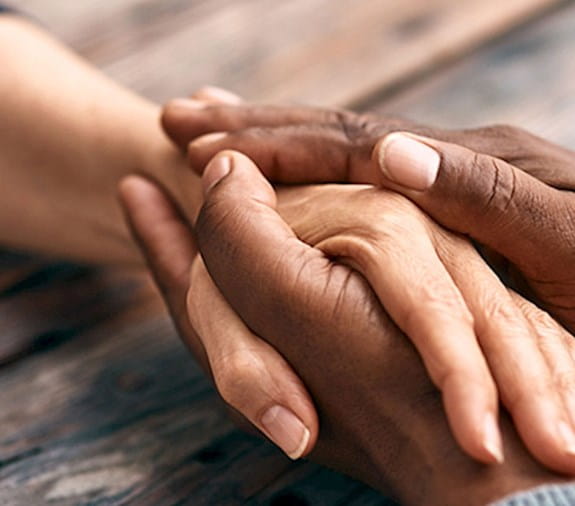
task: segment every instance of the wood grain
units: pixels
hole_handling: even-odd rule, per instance
[[[0,255],[0,320],[3,326],[0,354],[0,503],[18,506],[131,504],[144,505],[312,505],[389,506],[390,501],[352,480],[309,463],[291,463],[272,446],[233,429],[214,392],[176,336],[147,280],[112,272],[100,271],[7,253]],[[519,123],[567,144],[575,145],[575,131],[569,127],[575,117],[575,68],[571,57],[575,36],[575,6],[571,2],[561,10],[502,39],[389,98],[389,83],[460,53],[493,33],[497,33],[552,1],[468,2],[475,15],[464,14],[459,2],[409,2],[392,11],[389,2],[364,1],[365,12],[351,12],[351,1],[328,1],[312,0],[276,3],[273,10],[263,8],[265,2],[117,0],[113,2],[85,2],[21,0],[21,7],[29,9],[112,75],[159,100],[207,81],[234,86],[251,96],[312,99],[325,89],[321,102],[354,100],[368,107],[410,115],[416,119],[451,126],[500,121]],[[476,39],[455,30],[455,22],[469,25]],[[445,41],[451,29],[457,36],[453,47]],[[430,18],[422,14],[433,7],[440,10]],[[397,59],[419,62],[411,68],[405,61],[384,65]],[[485,29],[497,17],[496,29]],[[357,27],[365,22],[365,34]],[[409,60],[415,51],[419,60]]]
[[[124,0],[112,2],[78,2],[34,0],[21,0],[21,6],[41,19],[67,42],[117,80],[156,100],[163,101],[174,96],[185,95],[207,83],[228,87],[251,99],[307,102],[326,105],[342,105],[455,57],[547,8],[559,4],[558,0],[425,0],[361,0],[293,0],[289,2],[272,2],[268,0],[216,1],[181,1]]]
[[[187,503],[196,505],[233,504],[273,504],[281,497],[315,498],[311,504],[335,504],[332,499],[350,499],[349,504],[371,492],[349,479],[305,463],[293,464],[270,445],[234,430],[214,395],[212,389],[179,341],[166,318],[158,315],[157,299],[149,299],[104,320],[94,320],[90,328],[76,332],[73,338],[57,344],[46,353],[39,353],[0,369],[0,405],[11,407],[0,412],[0,497],[9,504],[22,505],[58,504],[67,505],[128,502],[144,505]],[[86,308],[70,306],[71,311],[81,313]],[[275,484],[283,477],[280,488]]]
[[[575,44],[575,4],[571,2],[565,8],[542,21],[515,33],[506,39],[504,44],[493,44],[413,86],[404,88],[390,98],[383,90],[384,99],[375,97],[360,106],[411,117],[421,122],[455,128],[501,123],[515,124],[571,148],[575,148],[575,130],[572,125],[575,117],[575,60],[572,56],[572,49]]]

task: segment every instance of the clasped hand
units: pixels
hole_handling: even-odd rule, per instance
[[[401,402],[417,402],[397,370],[381,372],[382,362],[407,351],[396,349],[401,330],[417,350],[432,381],[441,392],[449,424],[458,443],[470,456],[487,463],[503,460],[498,408],[503,403],[530,452],[545,465],[562,472],[575,473],[575,397],[573,377],[575,350],[571,335],[537,306],[503,284],[467,239],[474,238],[518,281],[517,285],[571,329],[572,318],[571,193],[559,190],[573,185],[575,155],[523,132],[503,127],[457,132],[434,130],[399,120],[332,111],[196,102],[169,105],[163,123],[174,141],[188,150],[193,169],[204,172],[205,203],[194,232],[204,261],[195,256],[193,233],[163,193],[151,184],[135,178],[124,182],[122,193],[131,223],[185,339],[210,371],[223,398],[294,458],[307,454],[317,445],[319,427],[316,409],[323,424],[317,452],[334,456],[330,441],[348,439],[352,454],[366,453],[376,461],[361,424],[352,413],[365,412],[370,420],[398,419]],[[261,173],[278,183],[341,181],[379,185],[325,185],[272,189]],[[397,400],[382,407],[375,397]],[[410,134],[387,134],[406,129]]]

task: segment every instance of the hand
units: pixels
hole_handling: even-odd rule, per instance
[[[317,402],[323,431],[312,457],[367,481],[381,490],[388,484],[406,504],[482,504],[521,487],[529,486],[559,477],[547,474],[523,453],[507,423],[504,423],[508,461],[497,472],[487,472],[457,451],[448,432],[434,386],[430,383],[415,352],[385,315],[364,279],[352,269],[328,259],[321,250],[300,242],[274,209],[275,194],[246,158],[234,154],[231,173],[210,190],[218,175],[222,176],[226,167],[215,162],[203,178],[208,189],[208,201],[198,223],[198,240],[214,279],[223,290],[232,307],[221,297],[211,297],[212,286],[198,262],[192,271],[192,287],[198,288],[188,294],[191,319],[216,344],[220,327],[226,329],[226,341],[254,339],[253,331],[269,337],[269,342],[301,375]],[[396,205],[396,221],[403,212],[406,226],[417,226],[418,210],[400,197],[363,187],[335,188],[333,187],[288,190],[280,198],[284,215],[308,242],[327,245],[338,233],[326,219],[337,207],[345,209],[354,202],[356,207],[380,206],[387,194]],[[181,233],[185,226],[171,208],[170,220],[149,208],[149,216],[131,217],[150,256],[160,259],[152,263],[157,279],[166,278],[162,262],[174,262],[177,250],[184,251],[191,237]],[[434,236],[446,250],[461,255],[462,262],[479,262],[472,248],[447,234]],[[537,309],[513,296],[527,317],[539,328]],[[203,299],[199,284],[205,282],[211,301],[209,309]],[[308,215],[316,215],[315,209],[326,208],[314,223]],[[525,476],[511,478],[512,469],[518,467]],[[184,242],[174,253],[167,245]],[[234,309],[241,313],[244,324],[239,325]],[[485,270],[482,273],[487,287],[491,283]],[[573,468],[569,458],[559,460]],[[357,218],[354,205],[349,217]],[[181,320],[185,314],[174,312]],[[328,230],[320,229],[327,222]]]
[[[306,108],[295,109],[282,107],[210,104],[183,101],[170,105],[164,113],[164,125],[182,146],[190,136],[202,134],[211,129],[230,128],[232,133],[207,135],[196,140],[189,147],[190,156],[198,168],[222,145],[235,145],[257,157],[265,174],[289,182],[296,178],[346,178],[375,181],[381,178],[370,158],[375,142],[382,133],[408,124],[397,120]],[[485,429],[478,428],[484,416],[476,416],[481,406],[493,405],[490,381],[474,381],[484,387],[483,402],[476,403],[476,411],[457,400],[457,391],[464,392],[470,381],[468,371],[474,371],[477,379],[483,376],[484,359],[469,353],[464,340],[454,341],[441,357],[438,368],[433,347],[445,347],[444,335],[466,335],[460,328],[470,328],[468,308],[457,306],[447,309],[447,304],[421,304],[421,294],[430,292],[429,287],[414,283],[404,275],[409,269],[381,270],[381,259],[376,257],[371,265],[363,264],[360,269],[374,286],[384,305],[394,320],[414,341],[435,381],[443,390],[450,419],[459,440],[469,453],[485,460],[487,455],[478,448],[485,440]],[[514,363],[519,346],[508,338],[511,328],[516,335],[534,336],[525,321],[508,312],[509,304],[492,299],[479,310],[471,306],[474,329],[483,348],[505,404],[514,414],[519,424],[529,418],[535,427],[547,424],[540,418],[545,411],[529,394],[539,383],[535,375],[529,378],[530,364],[535,357],[523,356],[525,367],[512,374],[505,364]],[[472,131],[451,132],[411,126],[415,130],[428,132],[440,137],[453,138],[479,148],[488,148],[510,158],[520,155],[509,138],[520,134],[503,126]],[[540,175],[556,182],[567,177],[551,169],[570,155],[568,151],[550,146],[541,140],[525,134],[524,143],[541,154],[538,159],[523,158],[523,166],[533,171],[538,167]],[[554,383],[560,393],[571,419],[575,419],[571,363],[559,354],[556,358],[539,350],[533,353],[546,356],[547,365],[540,368],[553,369]],[[458,369],[449,353],[462,354],[471,359],[471,367]],[[475,288],[455,281],[464,299],[469,299]],[[349,225],[355,228],[367,208],[361,208]],[[413,295],[411,299],[401,292],[400,285],[411,288]],[[450,385],[446,387],[439,370],[450,374]],[[402,283],[391,279],[391,272],[403,274]],[[497,348],[487,349],[485,339],[500,344]],[[422,260],[422,265],[432,266],[433,254]],[[409,258],[415,248],[414,243],[406,248],[405,258]],[[540,339],[531,340],[535,348],[545,346]],[[368,217],[381,216],[376,208]],[[530,406],[532,411],[518,408],[521,404]],[[445,313],[453,316],[451,321],[445,321]],[[324,220],[338,214],[325,213]],[[516,400],[524,396],[531,400],[525,402]],[[444,301],[452,301],[455,297],[444,297]],[[347,259],[355,255],[345,252]],[[458,405],[457,415],[452,407]]]
[[[402,197],[368,188],[322,186],[314,188],[285,190],[282,194],[282,212],[299,237],[321,249],[322,255],[345,260],[365,275],[400,327],[406,331],[420,352],[435,384],[442,390],[447,413],[457,439],[469,454],[485,462],[501,460],[500,441],[496,422],[497,398],[492,377],[496,380],[503,401],[511,412],[520,431],[532,452],[551,466],[569,470],[573,443],[572,428],[571,391],[558,395],[559,387],[548,363],[556,361],[563,366],[556,370],[566,377],[572,373],[571,348],[573,344],[556,325],[550,324],[545,336],[533,331],[531,321],[532,311],[523,312],[468,243],[448,234]],[[221,176],[226,168],[225,161],[241,168],[257,180],[256,168],[244,157],[230,154],[217,157],[202,182],[209,189],[215,176]],[[189,297],[189,309],[196,320],[211,311],[197,289]],[[303,297],[311,308],[315,301],[296,290],[285,301],[300,304]],[[207,335],[216,333],[213,329],[195,322],[209,354]],[[515,333],[513,341],[505,338],[511,327]],[[210,285],[198,280],[198,285],[211,292]],[[227,367],[241,378],[240,367]],[[289,254],[292,241],[288,240],[286,250]],[[376,224],[370,217],[374,215],[380,217]],[[217,202],[208,204],[207,209],[216,206]],[[220,343],[213,347],[224,349]]]
[[[513,164],[501,159],[456,145],[426,138],[395,134],[384,139],[375,150],[384,183],[410,198],[443,225],[451,229],[468,235],[506,259],[509,264],[511,277],[526,293],[540,302],[572,332],[575,327],[575,194],[562,188],[575,188],[571,179],[575,174],[575,155],[549,144],[545,152],[557,151],[565,155],[560,164],[546,165],[546,157],[532,158],[533,167],[539,162],[537,178],[521,169],[518,163]],[[519,156],[522,150],[529,159],[529,137],[519,134],[514,146]],[[415,189],[413,183],[422,174],[428,174],[419,181],[426,181]]]
[[[181,101],[165,108],[163,124],[170,136],[183,148],[190,140],[189,155],[193,166],[200,172],[210,158],[222,149],[237,149],[252,157],[266,176],[277,182],[343,181],[382,184],[408,197],[441,224],[454,231],[465,234],[489,247],[507,260],[520,287],[525,288],[571,331],[575,330],[575,265],[573,254],[575,243],[575,196],[566,190],[575,189],[575,153],[516,128],[501,126],[459,131],[435,129],[384,116],[362,115],[341,111],[242,105],[204,105],[192,115]],[[432,176],[417,170],[422,165],[408,152],[419,153],[423,151],[396,140],[417,138],[392,134],[380,143],[381,138],[399,129],[426,136],[418,140],[437,151],[429,156]],[[383,154],[387,149],[395,157],[388,156],[388,168]],[[228,131],[201,137],[196,136],[219,131]]]
[[[194,169],[201,173],[209,160],[222,149],[236,149],[249,155],[272,182],[284,183],[348,182],[380,184],[381,177],[372,158],[373,149],[382,138],[391,133],[405,131],[466,147],[471,150],[504,160],[540,180],[556,188],[571,189],[575,187],[575,171],[563,168],[573,166],[573,152],[512,126],[498,125],[472,129],[452,130],[423,125],[407,119],[379,114],[364,113],[360,114],[345,110],[251,104],[243,103],[241,98],[224,91],[210,88],[194,94],[192,100],[178,99],[167,104],[162,115],[162,124],[166,133],[181,150],[187,150]]]
[[[180,335],[202,367],[214,382],[220,394],[230,407],[232,417],[244,430],[257,427],[294,459],[308,454],[317,439],[318,425],[316,412],[306,388],[284,359],[269,344],[244,330],[245,326],[239,318],[221,317],[226,303],[213,285],[203,266],[202,260],[196,253],[195,241],[187,220],[182,216],[174,203],[153,183],[138,176],[130,176],[121,181],[120,196],[133,236],[140,246]],[[211,317],[194,329],[188,317],[188,310],[198,309]],[[277,407],[281,407],[284,423],[277,428]],[[271,419],[276,421],[276,430],[267,428]],[[229,339],[229,333],[237,334],[237,338]]]

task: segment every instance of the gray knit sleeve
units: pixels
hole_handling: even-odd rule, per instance
[[[571,484],[559,485],[550,485],[528,490],[508,497],[494,503],[490,506],[575,506],[575,483]]]

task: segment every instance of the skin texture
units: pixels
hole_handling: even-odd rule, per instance
[[[438,392],[428,377],[416,350],[387,316],[373,291],[357,271],[328,257],[318,246],[329,237],[337,237],[341,230],[319,230],[311,217],[319,214],[325,223],[326,214],[334,214],[334,201],[356,215],[352,203],[379,206],[389,197],[397,215],[421,218],[422,213],[400,196],[364,187],[313,187],[279,192],[277,206],[274,191],[245,156],[227,154],[235,159],[230,174],[210,189],[195,232],[211,277],[224,295],[209,297],[223,325],[233,324],[239,313],[246,325],[228,327],[227,340],[245,339],[245,335],[261,336],[293,366],[308,387],[318,407],[321,432],[311,458],[359,478],[381,490],[392,493],[405,504],[485,504],[515,491],[545,483],[565,481],[561,476],[545,470],[524,449],[507,418],[502,421],[506,458],[505,464],[485,467],[461,453],[450,433]],[[123,197],[132,226],[166,295],[169,306],[186,298],[201,307],[206,291],[193,293],[207,273],[185,246],[192,238],[170,203],[160,191],[145,181],[133,179],[124,183]],[[464,241],[440,229],[438,238],[470,262],[476,253]],[[190,266],[191,280],[186,286],[171,274],[169,258]],[[210,315],[203,310],[189,312],[197,329],[209,324]],[[539,310],[513,295],[515,303],[527,313],[537,316]],[[181,328],[186,328],[186,313],[174,310]],[[283,218],[291,222],[302,241],[298,240]],[[196,336],[184,334],[184,340],[196,342]],[[206,187],[216,178],[208,171]]]
[[[527,290],[571,331],[575,325],[575,264],[573,260],[575,233],[573,214],[575,203],[572,191],[575,187],[575,153],[515,127],[503,125],[458,131],[452,131],[423,126],[407,120],[367,114],[307,108],[293,109],[275,106],[209,105],[193,116],[178,102],[164,109],[163,124],[171,138],[183,149],[187,149],[192,166],[200,172],[214,155],[223,149],[236,149],[251,156],[267,177],[276,183],[345,182],[381,184],[410,198],[437,221],[449,229],[469,236],[496,252],[519,287]],[[438,180],[428,190],[419,192],[398,184],[380,166],[380,152],[386,136],[397,131],[409,132],[437,151],[441,159]]]
[[[40,30],[23,20],[6,15],[0,22],[0,49],[4,67],[0,87],[6,90],[0,125],[3,134],[0,140],[0,171],[3,178],[0,215],[0,241],[7,245],[86,261],[140,265],[140,258],[129,237],[115,199],[116,185],[127,173],[141,172],[167,190],[188,223],[193,222],[202,201],[197,177],[185,169],[184,160],[159,132],[157,125],[158,107],[111,82],[65,49]],[[292,408],[299,412],[312,433],[306,452],[313,443],[314,412],[304,386],[285,366],[275,396],[300,399]],[[215,106],[223,100],[237,102],[230,94],[214,97],[208,93],[203,95],[200,110],[206,102]],[[48,83],[42,78],[58,67],[59,73]],[[254,397],[262,396],[261,390],[254,387]],[[344,126],[345,114],[335,117]],[[346,137],[359,131],[346,129]],[[279,359],[268,346],[266,353]],[[244,398],[242,406],[251,404]],[[404,124],[396,121],[396,128]],[[296,116],[291,122],[300,122]]]
[[[540,284],[548,290],[555,285],[547,283],[567,273],[564,288],[570,278],[569,235],[559,234],[554,226],[566,213],[545,213],[545,207],[553,208],[553,198],[572,194],[548,186],[565,187],[572,183],[573,171],[563,169],[573,158],[573,153],[517,129],[502,126],[465,131],[447,131],[418,126],[402,120],[336,111],[272,106],[228,105],[178,101],[165,108],[162,123],[173,140],[187,149],[192,166],[200,171],[213,155],[226,146],[239,149],[253,157],[264,174],[277,182],[329,181],[382,182],[381,157],[371,155],[383,135],[405,128],[439,138],[462,143],[465,147],[426,138],[428,143],[457,151],[453,161],[439,153],[443,165],[427,202],[422,192],[401,191],[418,203],[432,202],[430,215],[451,218],[440,222],[480,240],[486,236],[505,241],[516,258],[527,255],[533,263],[533,272],[555,272],[555,277],[544,278]],[[403,233],[404,242],[410,242],[403,255],[387,254],[388,244],[367,254],[357,246],[352,233],[337,243],[339,250],[326,252],[343,259],[366,276],[395,323],[409,336],[421,354],[430,376],[443,393],[448,417],[459,442],[470,455],[487,462],[489,453],[497,458],[496,441],[485,415],[494,409],[497,394],[510,413],[530,450],[540,459],[559,470],[548,452],[564,456],[575,452],[572,428],[575,417],[575,401],[572,341],[543,311],[538,316],[550,330],[543,335],[533,330],[533,322],[493,289],[485,289],[476,283],[467,286],[449,271],[458,289],[450,291],[433,276],[422,278],[407,259],[417,250],[436,274],[440,269],[433,263],[434,253],[417,243],[411,230]],[[370,223],[375,216],[390,228],[384,211],[359,205],[355,218],[348,221],[348,227],[355,232],[365,217]],[[504,163],[494,164],[488,155],[473,156],[475,148],[517,164],[521,177],[514,178],[493,170]],[[502,198],[491,198],[490,191],[520,199],[517,210]],[[546,250],[551,237],[559,257],[548,263]],[[544,217],[556,222],[528,218],[536,201]],[[486,253],[508,272],[508,264],[490,249]],[[520,192],[510,191],[508,181],[526,181]],[[480,223],[488,234],[473,234],[470,229]],[[518,244],[533,246],[532,238],[539,239],[539,255],[533,247],[513,247]],[[478,354],[472,345],[475,337],[482,350]],[[398,192],[397,185],[387,180],[386,186]],[[516,267],[509,277],[521,280]],[[446,175],[452,174],[447,184],[441,186]],[[478,396],[468,395],[475,386]],[[493,249],[497,241],[486,241]],[[493,226],[505,221],[506,227]],[[529,283],[514,283],[521,288]],[[485,375],[486,361],[490,372]]]
[[[438,221],[453,230],[464,233],[490,248],[505,260],[507,269],[517,285],[543,305],[572,332],[575,328],[575,270],[574,266],[575,228],[575,196],[571,191],[575,186],[571,180],[575,172],[575,153],[566,152],[566,158],[547,166],[545,157],[532,156],[530,162],[539,170],[524,172],[520,162],[511,163],[503,159],[476,152],[457,145],[423,137],[411,137],[421,144],[430,148],[439,155],[438,175],[434,182],[420,191],[414,191],[389,179],[382,169],[383,182],[410,198]],[[519,131],[514,144],[529,154],[530,138]],[[383,140],[373,153],[385,170],[383,155],[386,147]],[[547,143],[547,151],[563,153],[562,148]],[[448,195],[457,195],[445,205]],[[531,174],[537,174],[542,180],[538,179]]]
[[[18,16],[0,16],[0,56],[3,68],[0,78],[2,97],[0,123],[0,243],[7,246],[75,260],[143,268],[142,256],[132,240],[117,200],[117,183],[129,173],[141,173],[167,191],[188,225],[194,221],[202,202],[200,178],[187,168],[185,157],[165,136],[159,127],[159,107],[111,81],[34,25]],[[275,386],[274,393],[300,415],[312,432],[317,433],[316,413],[303,384],[270,347],[260,347],[262,362],[269,370],[266,386],[270,389]],[[206,87],[195,95],[206,102],[234,101],[234,97],[220,90]],[[253,398],[264,398],[261,387],[253,381]],[[226,366],[224,362],[211,365],[216,374]],[[192,240],[187,246],[193,253],[196,249]],[[209,357],[196,350],[200,359]],[[313,445],[313,434],[309,434],[309,444]]]
[[[117,199],[117,186],[120,179],[130,173],[142,173],[165,187],[192,222],[202,202],[199,178],[187,169],[184,157],[165,137],[158,126],[160,107],[115,83],[72,53],[35,25],[18,16],[2,15],[0,19],[0,59],[3,65],[0,77],[0,241],[2,245],[82,261],[142,267],[142,259],[127,230]]]

